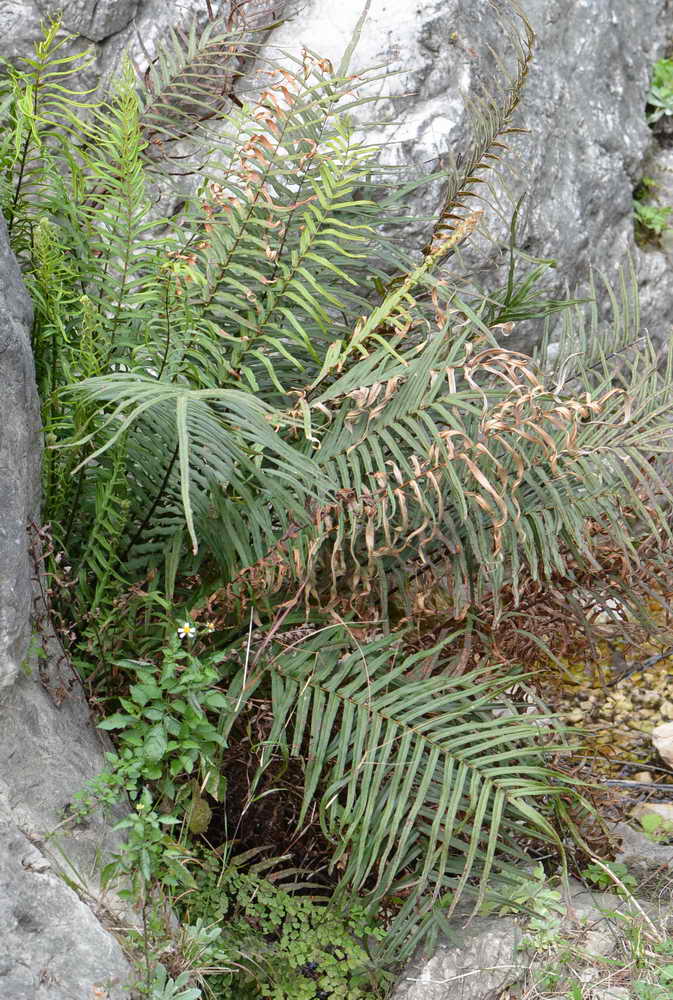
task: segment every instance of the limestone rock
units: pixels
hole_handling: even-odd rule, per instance
[[[665,829],[673,829],[673,803],[669,802],[651,802],[636,805],[633,809],[631,815],[638,819],[647,815],[652,815],[660,817],[663,822]]]
[[[673,722],[669,722],[655,727],[652,732],[652,741],[657,751],[663,760],[669,765],[673,765]]]
[[[102,43],[96,47],[100,75],[103,80],[108,80],[118,71],[123,53],[127,50],[138,70],[144,72],[150,60],[155,55],[159,42],[167,41],[170,29],[181,29],[190,25],[196,16],[203,23],[206,18],[206,6],[203,0],[185,0],[179,4],[167,3],[163,0],[142,0],[137,6],[136,17],[127,20],[123,29],[114,35],[108,32],[109,38],[96,39]],[[228,10],[228,3],[224,0],[212,0],[213,11],[216,16]],[[104,6],[114,9],[118,6],[129,6],[126,0],[120,2],[109,0]],[[90,6],[86,0],[80,0],[83,7]]]
[[[2,375],[2,392],[0,396],[0,689],[12,684],[18,673],[27,650],[30,632],[28,623],[32,598],[31,569],[27,531],[28,522],[37,517],[39,501],[39,473],[40,451],[39,414],[30,344],[31,306],[16,263],[9,250],[4,221],[0,218],[0,361]]]
[[[60,13],[64,28],[87,39],[99,42],[127,27],[138,10],[141,0],[115,0],[115,2],[101,2],[93,3],[89,0],[68,0],[57,3],[52,0],[35,0],[37,8],[44,17],[50,17]]]
[[[449,941],[442,941],[433,956],[428,959],[420,958],[409,965],[401,976],[393,996],[394,1000],[448,1000],[458,996],[463,1000],[492,1000],[521,977],[527,965],[526,958],[516,950],[524,934],[520,923],[510,917],[492,918],[478,918],[468,923],[464,919],[454,918],[455,933]]]
[[[516,995],[539,995],[535,986],[552,966],[558,975],[558,995],[569,995],[570,986],[578,981],[590,985],[595,982],[594,991],[582,993],[593,1000],[611,1000],[606,958],[623,954],[623,941],[632,923],[621,915],[652,920],[663,930],[667,927],[671,912],[662,908],[662,899],[655,903],[644,900],[623,899],[612,893],[587,891],[577,880],[569,879],[570,906],[558,925],[558,948],[536,954],[517,951],[517,945],[525,941],[526,915],[516,917],[496,915],[466,922],[465,916],[454,916],[450,921],[448,935],[430,958],[419,957],[406,968],[393,992],[392,1000],[499,1000],[506,988],[516,983]],[[617,991],[613,1000],[622,1000]],[[607,990],[604,998],[597,990]]]
[[[606,911],[621,912],[630,912],[629,904],[612,893],[599,893],[586,890],[575,880],[571,880],[572,892],[572,918],[565,923],[564,931],[574,935],[578,947],[588,959],[605,958],[614,951],[619,941],[619,927],[606,915]]]
[[[613,279],[630,252],[634,256],[632,193],[653,140],[644,118],[650,64],[660,55],[671,28],[665,24],[666,0],[636,6],[629,0],[582,0],[569,6],[564,0],[530,0],[523,6],[538,36],[535,55],[517,122],[531,131],[512,140],[518,158],[508,182],[516,192],[528,191],[519,241],[525,251],[558,260],[554,291],[585,285],[592,263]],[[387,160],[397,164],[413,164],[417,173],[439,163],[445,153],[461,149],[466,133],[465,96],[494,81],[494,70],[487,49],[504,50],[503,33],[487,0],[434,0],[415,6],[400,0],[372,0],[369,21],[356,54],[357,66],[387,64],[396,74],[382,87],[388,96],[381,110],[390,112],[397,125],[388,137]],[[357,0],[346,0],[336,7],[330,0],[311,0],[298,18],[273,33],[272,44],[296,48],[301,43],[334,59],[343,51],[362,6]],[[643,298],[643,323],[658,340],[668,339],[673,318],[673,278],[660,252],[644,262],[645,280],[652,293]],[[412,208],[416,216],[431,216],[437,191],[425,187]],[[538,326],[514,332],[507,344],[530,344],[539,334]],[[493,234],[502,238],[505,224],[492,219]]]
[[[30,0],[0,0],[0,57],[13,62],[32,53],[35,44],[41,37],[41,16],[37,5]]]
[[[658,341],[663,343],[667,342],[673,329],[673,267],[668,253],[654,249],[642,250],[637,248],[634,257],[637,268],[639,295],[643,321],[642,326],[648,333],[653,334]]]
[[[671,873],[673,869],[673,845],[655,843],[643,833],[623,821],[615,825],[613,832],[622,842],[616,860],[626,866],[630,875],[636,878],[638,885],[646,888],[653,898],[658,899],[664,887],[668,898],[670,898]]]
[[[614,987],[596,988],[592,991],[592,1000],[630,1000],[630,992],[626,987],[612,986]]]
[[[46,859],[15,825],[10,811],[0,797],[0,925],[2,929],[2,947],[0,955],[0,999],[7,1000],[77,1000],[128,1000],[129,967],[117,941],[99,922],[91,910],[62,879],[52,872]]]
[[[29,662],[29,673],[22,673],[0,702],[0,789],[5,792],[9,809],[18,827],[38,842],[55,870],[80,883],[86,893],[98,896],[97,873],[102,859],[120,846],[121,840],[110,828],[129,811],[120,806],[106,817],[96,813],[76,824],[71,820],[64,821],[78,791],[104,768],[103,752],[110,747],[93,723],[80,685],[56,641],[52,638],[46,660]]]
[[[644,169],[644,175],[655,184],[649,191],[650,196],[649,200],[660,206],[673,209],[673,149],[669,147],[661,148],[657,147],[646,163]],[[661,251],[658,256],[663,256],[669,269],[673,264],[673,212],[668,218],[668,228],[662,234],[660,239]],[[649,252],[644,249],[643,253]]]

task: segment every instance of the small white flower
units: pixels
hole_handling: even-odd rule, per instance
[[[210,621],[207,621],[204,626],[204,629],[206,633],[213,633],[215,630],[215,626],[214,622]]]
[[[190,639],[195,637],[197,633],[196,627],[188,622],[183,622],[183,624],[177,628],[177,633],[180,639]]]

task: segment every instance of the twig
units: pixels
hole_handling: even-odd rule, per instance
[[[444,979],[432,979],[409,977],[404,977],[403,981],[410,982],[437,985],[444,985],[465,979],[471,976],[478,975],[488,972],[510,969],[523,970],[523,965],[509,964],[477,969]]]
[[[673,790],[673,784],[669,783],[643,782],[624,779],[625,780],[615,779],[606,779],[603,784],[613,786],[617,786],[646,788],[652,790]]]
[[[248,639],[246,645],[246,655],[244,667],[243,684],[242,682],[241,690],[235,710],[236,714],[239,711],[242,699],[247,686],[247,678],[250,654],[251,646],[251,638],[253,622],[253,608],[251,605],[250,613],[250,617],[248,635]]]
[[[611,758],[611,763],[625,765],[632,767],[637,767],[651,771],[656,771],[673,777],[673,769],[653,765],[646,761],[626,760]],[[603,760],[602,755],[592,754],[594,755],[588,755],[579,756],[575,759],[582,760]]]
[[[591,858],[593,864],[597,865],[622,892],[625,899],[629,901],[638,911],[648,926],[655,940],[660,941],[664,939],[661,934],[657,929],[652,921],[633,894],[627,888],[621,880],[610,867],[596,857]]]
[[[657,664],[662,660],[670,658],[673,654],[673,647],[670,647],[662,653],[651,656],[645,660],[630,664],[625,663],[625,669],[622,669],[614,679],[608,683],[607,687],[612,687],[636,673],[640,672]]]

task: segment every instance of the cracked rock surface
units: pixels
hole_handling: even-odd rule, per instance
[[[97,0],[70,0],[66,3],[55,3],[51,0],[35,0],[35,4],[43,18],[61,13],[63,26],[69,31],[95,42],[100,42],[126,28],[138,12],[142,0],[117,0],[113,3]]]
[[[7,244],[5,224],[0,217],[0,362],[3,386],[0,402],[0,690],[12,684],[20,669],[30,635],[29,620],[31,601],[31,573],[28,549],[27,523],[36,516],[38,508],[40,444],[38,421],[39,407],[34,380],[33,363],[29,339],[32,309],[16,263]]]
[[[89,718],[88,708],[55,640],[51,641],[51,655],[39,665],[29,654],[33,571],[29,550],[28,521],[38,517],[40,455],[39,413],[30,348],[31,309],[18,268],[8,246],[6,227],[0,220],[0,368],[4,385],[0,397],[0,1000],[121,1000],[130,996],[127,986],[132,973],[115,938],[103,927],[93,907],[97,907],[96,861],[115,844],[108,824],[93,816],[84,827],[61,826],[58,837],[50,836],[62,819],[62,811],[84,783],[103,768],[103,746]],[[82,897],[92,901],[92,907],[83,902],[58,874],[60,870],[82,887]]]
[[[669,261],[661,251],[643,253],[635,246],[632,198],[655,142],[644,118],[650,68],[673,37],[670,0],[635,4],[630,0],[527,0],[522,5],[537,36],[533,61],[515,122],[529,133],[511,137],[513,153],[506,182],[514,197],[526,192],[518,243],[528,253],[558,261],[549,279],[553,296],[585,287],[591,267],[601,270],[613,283],[631,255],[640,274],[643,325],[658,342],[668,341],[673,323],[673,274]],[[417,173],[439,164],[444,155],[462,150],[467,130],[464,97],[493,87],[494,65],[488,46],[504,54],[511,67],[503,29],[487,0],[427,0],[412,5],[405,0],[373,0],[368,23],[356,53],[356,67],[386,64],[396,73],[382,86],[387,98],[379,110],[397,123],[386,135],[386,159],[393,164],[413,165]],[[310,0],[301,16],[274,31],[271,42],[296,50],[301,43],[337,61],[345,47],[362,8],[358,0],[347,0],[336,6],[329,0]],[[501,205],[505,218],[500,220],[494,210],[487,211],[490,231],[500,242],[500,249],[490,250],[490,268],[498,266],[512,203]],[[506,346],[528,348],[540,338],[539,323],[515,331]],[[418,216],[431,216],[437,193],[432,187],[423,187],[413,206]]]
[[[515,1000],[529,1000],[533,997],[571,997],[577,982],[582,984],[582,996],[594,1000],[624,1000],[637,994],[623,985],[639,975],[637,970],[625,968],[624,948],[634,927],[634,912],[639,919],[652,921],[663,931],[670,927],[673,914],[669,899],[656,901],[625,899],[608,892],[589,891],[575,879],[569,879],[569,905],[547,913],[547,928],[554,927],[553,935],[540,950],[536,944],[535,930],[528,928],[526,914],[470,918],[467,910],[450,918],[447,936],[441,937],[433,956],[418,955],[403,972],[393,992],[392,1000],[501,1000],[505,996]],[[550,969],[557,976],[552,990],[543,984]]]
[[[0,999],[5,1000],[80,1000],[120,1000],[130,997],[127,987],[129,969],[121,949],[114,937],[104,929],[90,909],[62,879],[53,873],[46,858],[16,826],[6,802],[0,796],[0,926],[2,930],[2,948],[0,952]]]

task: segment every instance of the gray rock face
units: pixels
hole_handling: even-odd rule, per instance
[[[90,0],[70,0],[64,3],[55,3],[50,0],[36,0],[36,5],[43,17],[52,17],[57,14],[61,16],[63,25],[67,30],[92,41],[99,42],[127,27],[134,17],[138,9],[140,0],[117,0],[113,3],[90,2]]]
[[[634,928],[650,922],[649,931],[654,926],[663,933],[673,917],[669,900],[658,899],[657,905],[644,900],[623,899],[612,893],[587,891],[577,880],[569,879],[569,907],[549,912],[545,930],[552,932],[539,952],[535,940],[526,935],[526,915],[514,917],[497,915],[466,921],[466,917],[455,915],[450,922],[449,938],[443,939],[431,958],[419,957],[406,968],[393,992],[392,1000],[498,1000],[509,986],[516,984],[516,995],[533,996],[548,995],[549,985],[544,985],[544,977],[552,969],[557,978],[553,996],[571,996],[570,987],[579,982],[585,987],[584,995],[600,1000],[621,1000],[623,963],[615,959],[623,958],[624,940]]]
[[[32,311],[15,261],[9,250],[5,223],[0,221],[0,363],[4,388],[0,397],[0,929],[0,1000],[61,1000],[127,997],[131,973],[118,944],[94,913],[58,875],[60,871],[81,888],[82,896],[103,905],[96,888],[95,864],[112,846],[109,828],[99,817],[76,829],[63,822],[63,810],[86,781],[103,769],[102,747],[81,693],[55,639],[50,642],[49,656],[37,666],[36,658],[28,655],[32,599],[32,573],[27,522],[38,517],[40,452],[39,413],[29,339]]]
[[[523,936],[522,926],[511,917],[479,918],[462,927],[460,917],[454,920],[456,931],[451,941],[442,942],[431,959],[420,958],[406,968],[394,992],[394,1000],[449,1000],[454,997],[463,1000],[491,1000],[523,976],[527,963],[524,956],[516,950]]]
[[[119,944],[103,927],[72,889],[53,873],[43,854],[15,825],[11,812],[0,795],[0,925],[2,929],[2,947],[0,955],[0,1000],[83,1000],[121,1000],[130,996],[127,987],[129,969]]]
[[[528,0],[523,6],[537,36],[534,58],[516,121],[530,133],[512,137],[507,184],[512,197],[527,192],[518,237],[520,247],[535,256],[556,258],[558,265],[549,289],[554,295],[586,285],[591,266],[601,269],[613,282],[630,255],[640,258],[633,237],[632,191],[643,174],[643,164],[653,142],[644,114],[650,68],[671,34],[668,0],[659,0],[643,5],[626,0]],[[387,136],[386,159],[395,164],[413,164],[417,172],[439,163],[443,155],[461,150],[467,131],[464,98],[484,86],[493,90],[494,69],[488,46],[506,52],[505,34],[487,0],[433,0],[417,6],[397,0],[373,0],[369,20],[356,54],[357,66],[388,64],[397,74],[383,85],[388,98],[381,110],[395,118],[396,126]],[[362,7],[358,0],[347,0],[336,6],[328,0],[313,0],[298,20],[275,31],[272,41],[295,49],[300,42],[335,59],[343,51]],[[673,274],[660,253],[643,259],[643,324],[658,341],[668,340],[673,314]],[[498,220],[497,211],[486,212],[491,233],[501,244],[512,199],[502,204],[502,185],[497,194],[505,218]],[[418,215],[431,216],[436,192],[429,188],[414,204]],[[540,333],[538,329],[524,331],[526,346]],[[490,250],[490,266],[497,264],[501,250]],[[514,333],[512,346],[520,346]]]
[[[625,822],[619,822],[615,827],[612,833],[621,840],[621,848],[616,860],[625,865],[631,875],[637,879],[639,885],[643,885],[654,899],[663,895],[667,902],[673,901],[673,885],[670,880],[673,869],[673,846],[669,843],[658,843],[651,840],[642,831]]]
[[[140,0],[134,17],[126,21],[124,28],[115,35],[102,40],[102,44],[96,47],[100,76],[107,80],[117,72],[124,50],[129,53],[135,65],[142,71],[148,66],[149,58],[153,58],[159,43],[168,40],[170,28],[179,29],[190,25],[196,16],[204,23],[207,15],[206,3],[201,0],[185,0],[179,4],[167,3],[163,0]],[[222,0],[212,0],[211,5],[215,16],[227,10],[228,4]],[[117,3],[113,1],[102,5],[114,9],[130,6],[125,0]],[[82,6],[89,6],[86,0],[81,0]]]
[[[49,655],[38,664],[34,660],[29,664],[30,674],[21,675],[0,701],[0,794],[4,794],[16,824],[42,848],[54,868],[80,884],[87,893],[98,896],[97,875],[101,860],[121,845],[110,827],[127,813],[123,806],[105,819],[96,813],[75,825],[72,820],[64,820],[77,792],[103,768],[103,752],[109,748],[102,735],[94,726],[80,686],[54,638],[48,643]]]
[[[638,253],[641,297],[644,313],[648,318],[657,313],[662,331],[673,330],[673,295],[668,295],[668,290],[673,280],[673,228],[662,233],[659,249],[655,246],[643,247]],[[657,142],[653,147],[642,169],[642,175],[652,179],[656,186],[652,192],[654,201],[663,206],[673,206],[673,151],[670,138],[663,129],[657,129],[655,134],[663,139],[666,145],[660,146]],[[673,221],[673,214],[669,219],[669,226]],[[663,289],[667,294],[662,295]]]
[[[0,0],[0,57],[13,61],[32,52],[34,46],[41,36],[40,27],[40,11],[34,3],[21,0]]]
[[[39,498],[39,409],[35,387],[32,356],[30,345],[31,306],[15,261],[8,248],[4,221],[0,220],[0,365],[3,388],[0,398],[0,690],[13,682],[19,672],[28,645],[31,599],[31,571],[28,546],[27,526],[29,521],[37,517]]]

